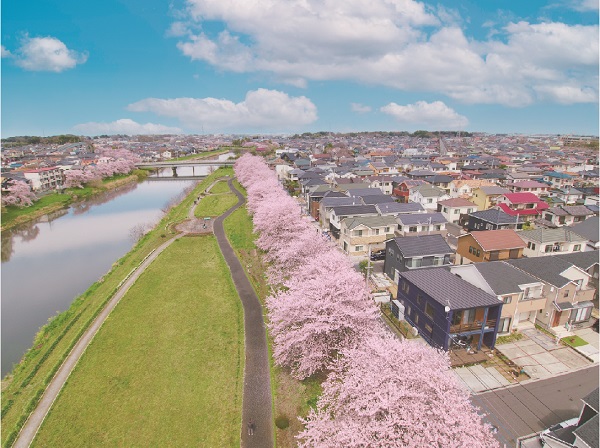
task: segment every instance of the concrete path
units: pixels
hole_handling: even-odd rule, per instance
[[[219,245],[229,268],[244,309],[245,345],[245,363],[243,401],[243,414],[241,438],[241,446],[266,448],[274,446],[273,433],[272,398],[271,392],[269,358],[263,315],[263,310],[256,294],[246,275],[245,271],[226,237],[223,226],[223,220],[244,203],[244,196],[234,188],[230,179],[229,187],[238,196],[238,203],[222,215],[215,219],[213,229]],[[248,426],[251,422],[255,424],[254,435],[248,435]]]
[[[93,322],[73,348],[47,387],[39,403],[26,422],[13,446],[15,448],[25,448],[30,446],[48,412],[79,360],[106,319],[129,289],[144,271],[158,256],[161,252],[182,235],[177,235],[160,246],[148,255],[138,267],[127,279],[118,290],[110,301]]]

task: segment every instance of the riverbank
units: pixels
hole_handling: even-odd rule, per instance
[[[203,192],[216,178],[233,173],[232,168],[223,168],[218,170],[198,185],[180,204],[171,209],[155,228],[141,239],[130,252],[115,263],[111,270],[74,301],[69,309],[53,318],[39,332],[32,347],[25,355],[22,360],[2,382],[2,446],[9,446],[30,413],[36,405],[45,388],[70,350],[92,321],[112,296],[121,282],[153,250],[176,233],[173,225],[187,218],[187,213],[195,198]]]
[[[103,180],[101,185],[95,186],[89,186],[81,189],[77,188],[73,188],[67,189],[62,192],[53,192],[43,196],[28,207],[21,208],[14,206],[2,207],[0,231],[8,230],[14,227],[34,220],[46,215],[68,207],[73,204],[87,199],[108,191],[113,190],[132,183],[144,180],[148,177],[148,172],[144,170],[136,170],[136,174],[122,175]]]

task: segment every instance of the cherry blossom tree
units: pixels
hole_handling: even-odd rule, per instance
[[[332,359],[342,350],[359,345],[362,338],[376,329],[379,324],[376,307],[370,299],[362,278],[344,258],[343,254],[335,251],[326,251],[307,262],[287,284],[288,289],[278,292],[267,298],[269,329],[274,340],[274,359],[277,364],[289,368],[293,376],[302,379],[326,368]]]
[[[64,183],[65,187],[70,188],[83,188],[84,184],[101,178],[96,174],[94,170],[87,168],[81,169],[72,169],[65,171],[65,179]]]
[[[315,407],[304,421],[305,429],[298,436],[300,447],[381,447],[400,446],[410,448],[430,447],[447,448],[482,448],[497,447],[498,443],[493,437],[490,426],[483,423],[481,416],[470,401],[468,392],[459,385],[455,376],[451,372],[447,354],[425,345],[398,339],[392,335],[380,331],[366,339],[360,346],[342,350],[342,355],[332,364],[329,376],[322,385],[323,391]]]
[[[19,180],[14,180],[8,188],[8,194],[2,193],[2,205],[12,205],[22,207],[33,205],[33,201],[37,199],[36,195],[33,192],[29,184],[23,181]]]

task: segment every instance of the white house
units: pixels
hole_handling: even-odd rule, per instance
[[[531,230],[527,230],[517,231],[518,236],[527,244],[523,252],[524,256],[529,258],[545,256],[562,253],[582,252],[587,242],[587,239],[577,234],[567,227],[562,227],[555,229],[546,229],[542,228]]]

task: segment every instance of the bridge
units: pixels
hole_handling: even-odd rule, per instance
[[[157,176],[153,178],[159,178],[158,173],[160,169],[171,168],[174,175],[167,177],[169,178],[176,178],[180,179],[205,177],[207,174],[205,170],[208,167],[214,167],[233,166],[235,162],[234,160],[219,161],[217,160],[184,160],[182,161],[145,162],[136,164],[136,168],[145,169],[150,169],[156,172]],[[177,170],[180,168],[191,168],[191,176],[189,175],[180,176]],[[196,168],[198,168],[199,174],[196,173]]]

